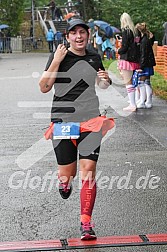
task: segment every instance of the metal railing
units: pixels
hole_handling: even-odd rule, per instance
[[[20,36],[16,37],[10,37],[0,38],[0,53],[5,53],[20,52],[27,52],[36,51],[45,50],[44,45],[45,37],[38,37],[40,38],[34,37],[29,37],[23,38]]]
[[[22,41],[22,51],[25,52],[30,52],[34,50],[42,50],[43,48],[43,39],[41,38],[29,37],[27,38],[23,38]]]
[[[48,29],[44,20],[42,16],[40,11],[36,12],[38,13],[39,21],[43,31],[45,35],[47,34],[48,30]]]
[[[12,45],[11,45],[13,41],[12,41],[11,37],[0,37],[0,53],[12,53]]]

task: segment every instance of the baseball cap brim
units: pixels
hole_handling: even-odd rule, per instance
[[[67,26],[67,29],[65,30],[69,31],[72,30],[75,26],[79,26],[84,27],[87,31],[89,28],[89,27],[83,20],[79,19],[74,19],[70,21],[69,22]]]

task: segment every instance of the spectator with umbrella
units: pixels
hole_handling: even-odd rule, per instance
[[[110,41],[110,38],[113,37],[113,31],[108,23],[98,20],[100,21],[94,21],[94,23],[98,28],[99,26],[99,36],[101,33],[102,41],[103,41],[101,47],[104,55],[104,51],[105,52],[108,60],[110,59],[112,54],[110,53],[113,51],[113,47]]]
[[[119,33],[120,31],[119,29],[115,27],[104,21],[100,20],[95,20],[90,19],[88,23],[88,24],[91,30],[93,26],[94,30],[95,28],[96,46],[100,55],[103,60],[104,58],[104,52],[106,52],[107,58],[109,60],[112,54],[112,58],[115,59],[115,39],[113,38],[113,34],[115,33]]]
[[[98,26],[103,32],[104,30],[104,32],[106,36],[106,37],[110,38],[114,36],[112,35],[115,33],[120,33],[120,30],[117,28],[113,26],[112,26],[108,23],[104,21],[100,20],[95,20],[94,23],[94,25]]]

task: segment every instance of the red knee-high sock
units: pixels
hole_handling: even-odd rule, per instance
[[[82,180],[82,187],[80,193],[81,211],[81,215],[80,220],[82,223],[89,222],[91,221],[91,217],[95,201],[96,195],[96,181],[94,180],[91,181],[87,180]]]

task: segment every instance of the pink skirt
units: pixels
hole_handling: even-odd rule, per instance
[[[136,63],[123,60],[119,60],[118,67],[121,71],[121,69],[124,70],[128,70],[132,71],[138,69],[140,69],[140,67],[139,63]]]

